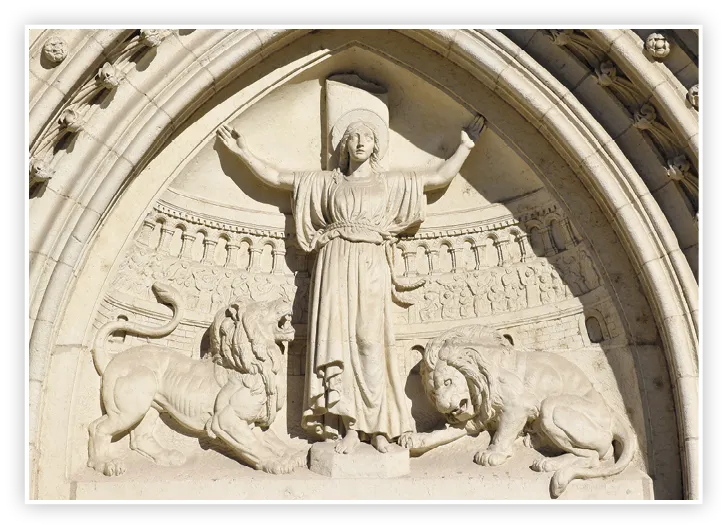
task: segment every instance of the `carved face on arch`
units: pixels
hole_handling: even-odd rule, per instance
[[[443,361],[439,361],[433,373],[434,399],[437,410],[446,416],[449,423],[461,423],[472,419],[476,414],[471,397],[467,380],[464,374],[454,367]]]

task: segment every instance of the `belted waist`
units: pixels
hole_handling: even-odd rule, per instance
[[[390,233],[384,230],[382,230],[378,227],[367,223],[354,222],[350,221],[339,221],[327,225],[321,232],[324,233],[339,229],[345,229],[349,228],[365,230],[377,233],[387,240],[392,237]]]
[[[411,305],[412,301],[402,298],[398,292],[409,291],[419,288],[426,283],[427,279],[423,278],[410,284],[404,284],[395,277],[394,268],[394,245],[396,240],[390,233],[370,224],[348,221],[338,221],[330,224],[317,232],[312,241],[312,247],[318,250],[335,238],[341,238],[353,242],[363,242],[381,245],[385,245],[386,262],[389,269],[392,283],[392,294],[399,302],[405,305]]]
[[[392,235],[387,231],[383,230],[376,226],[366,223],[347,221],[338,221],[330,224],[318,231],[313,240],[313,246],[317,249],[321,248],[330,241],[336,238],[342,238],[351,242],[363,242],[377,244],[382,244],[393,239]]]

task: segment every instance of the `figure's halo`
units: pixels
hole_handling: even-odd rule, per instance
[[[374,126],[379,145],[379,154],[380,158],[384,156],[388,150],[389,136],[389,128],[387,124],[377,113],[367,109],[360,108],[348,111],[340,117],[332,127],[331,136],[332,147],[336,150],[347,128],[352,122],[361,121],[369,123]]]

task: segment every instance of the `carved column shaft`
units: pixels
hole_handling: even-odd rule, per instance
[[[436,273],[439,269],[439,258],[438,260],[439,253],[435,250],[428,249],[426,252],[430,274]],[[434,258],[433,256],[434,253]]]
[[[416,275],[416,251],[404,251],[405,276],[411,276]]]
[[[546,227],[539,230],[539,234],[541,235],[545,255],[550,256],[555,255],[557,252],[551,236],[551,230],[547,227]]]
[[[516,237],[516,242],[518,243],[521,256],[519,261],[524,262],[534,257],[533,251],[528,243],[528,235],[523,234]]]
[[[144,219],[138,238],[139,243],[150,246],[150,237],[154,230],[155,224],[154,220],[150,219]]]
[[[230,242],[226,244],[227,256],[225,267],[236,267],[238,258],[238,252],[240,248],[240,244]]]
[[[182,245],[180,257],[190,259],[191,257],[191,253],[194,242],[196,238],[194,234],[183,232],[182,235]]]
[[[259,271],[260,267],[261,256],[263,251],[263,248],[250,248],[250,258],[249,271],[255,272]]]
[[[506,261],[503,249],[504,247],[507,243],[507,241],[496,241],[495,243],[495,247],[497,251],[498,261],[498,266],[504,266],[506,263]]]
[[[203,251],[202,264],[214,264],[214,253],[217,242],[216,240],[206,237],[203,241],[204,248]]]
[[[480,244],[476,246],[476,270],[480,270],[481,268],[485,268],[486,252],[486,244]]]
[[[284,263],[286,253],[285,250],[277,249],[273,251],[273,274],[283,274],[283,261]]]
[[[172,237],[174,233],[174,229],[169,228],[162,225],[161,232],[162,234],[159,246],[160,251],[169,252],[169,249]]]
[[[462,253],[463,253],[463,248],[449,248],[448,252],[449,251],[451,255],[452,263],[452,269],[457,271],[461,270],[465,270]]]

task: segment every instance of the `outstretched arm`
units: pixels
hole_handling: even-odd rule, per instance
[[[453,427],[448,424],[444,429],[423,433],[409,432],[401,435],[397,443],[403,447],[408,448],[417,453],[422,453],[442,445],[450,443],[467,435],[467,430],[463,427]]]
[[[485,120],[483,116],[478,115],[473,120],[461,133],[461,142],[454,154],[449,158],[443,162],[441,166],[434,172],[423,175],[423,180],[425,191],[429,191],[447,186],[454,178],[461,168],[478,138],[482,132],[485,126]]]
[[[228,125],[222,125],[217,131],[217,136],[221,141],[234,155],[245,163],[254,175],[264,183],[272,187],[289,190],[293,190],[293,173],[288,171],[283,171],[255,156],[248,148],[243,136],[234,129]]]

